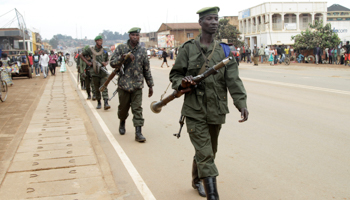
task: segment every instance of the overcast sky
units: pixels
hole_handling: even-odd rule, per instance
[[[204,0],[200,1],[182,0],[174,0],[170,1],[158,0],[113,0],[101,0],[93,1],[89,0],[83,1],[75,0],[60,0],[56,1],[38,0],[0,0],[0,16],[15,8],[24,16],[28,29],[33,27],[39,30],[43,38],[51,39],[53,35],[58,34],[68,35],[74,37],[92,39],[104,30],[117,31],[122,33],[126,32],[132,27],[140,27],[142,32],[146,32],[157,31],[162,23],[197,22],[198,18],[197,11],[203,7],[216,6],[220,7],[219,16],[233,16],[238,15],[238,12],[259,4],[270,1],[252,0],[228,0],[214,1]],[[16,15],[12,12],[8,14],[0,17],[0,29]],[[350,1],[346,0],[328,0],[327,6],[334,4],[339,4],[350,9]],[[280,0],[270,0],[273,2],[283,2]]]

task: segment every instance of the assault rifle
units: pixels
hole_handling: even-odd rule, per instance
[[[100,93],[101,92],[107,87],[110,82],[116,75],[120,70],[123,75],[124,73],[124,65],[127,60],[132,52],[129,52],[124,58],[121,64],[116,66],[116,67],[109,76],[105,83],[99,88]]]
[[[185,93],[190,92],[196,88],[196,84],[195,86],[190,87],[183,90],[177,91],[179,90],[174,90],[173,93],[164,99],[161,100],[157,102],[156,101],[152,102],[150,106],[151,110],[155,113],[157,113],[161,112],[162,107],[166,105],[168,103],[176,98],[178,98],[184,94]],[[227,57],[229,58],[226,58],[216,65],[212,66],[214,67],[209,68],[201,74],[194,77],[193,80],[195,82],[198,84],[199,83],[206,78],[211,75],[217,73],[218,70],[226,65],[231,59],[232,61],[232,57]]]

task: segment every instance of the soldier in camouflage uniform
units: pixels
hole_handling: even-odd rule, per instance
[[[79,57],[77,58],[80,59],[80,71],[81,75],[84,79],[85,80],[84,85],[86,89],[88,97],[87,96],[87,100],[90,100],[91,98],[91,90],[92,92],[92,99],[93,101],[96,100],[95,89],[94,84],[92,84],[92,78],[91,74],[93,73],[93,67],[89,66]],[[85,56],[85,59],[90,62],[92,58],[88,56]],[[83,49],[86,50],[90,47],[88,46],[87,46]]]
[[[139,142],[143,142],[147,140],[142,134],[141,128],[144,124],[144,120],[142,114],[142,90],[145,78],[147,84],[149,88],[149,97],[151,97],[153,93],[152,87],[154,86],[153,79],[151,74],[149,61],[147,55],[146,49],[140,46],[139,41],[139,35],[141,28],[135,27],[129,30],[129,39],[126,44],[122,44],[118,46],[111,58],[111,67],[115,67],[120,66],[123,61],[125,56],[128,52],[132,52],[131,56],[128,59],[124,65],[124,69],[119,72],[118,85],[119,106],[118,107],[118,117],[120,121],[119,131],[121,135],[125,135],[125,121],[128,117],[128,113],[130,106],[134,116],[133,118],[133,122],[135,129],[135,140]],[[124,70],[124,74],[122,73]]]
[[[229,113],[227,102],[227,97],[228,91],[234,101],[235,106],[241,114],[241,120],[238,122],[245,122],[248,118],[248,113],[246,101],[247,97],[243,84],[238,75],[238,65],[235,59],[233,59],[224,67],[218,70],[217,74],[208,77],[198,85],[193,81],[193,77],[199,74],[202,68],[206,69],[213,66],[229,56],[234,57],[227,44],[218,42],[213,39],[218,27],[218,7],[211,7],[198,10],[199,18],[199,23],[202,29],[202,34],[195,39],[187,41],[179,48],[179,52],[174,65],[170,73],[170,78],[173,89],[180,90],[196,85],[198,86],[190,93],[185,94],[184,102],[181,114],[186,117],[187,130],[191,141],[195,149],[195,154],[192,169],[192,187],[198,191],[199,195],[204,196],[211,200],[219,200],[216,182],[216,177],[219,174],[214,161],[218,146],[218,138],[221,127],[225,122],[226,114]],[[203,181],[205,193],[201,184],[201,178]],[[210,60],[207,61],[205,57]]]
[[[104,69],[108,64],[108,55],[106,51],[102,48],[102,45],[103,41],[101,36],[97,36],[95,39],[96,45],[93,47],[88,48],[84,48],[83,52],[79,56],[87,65],[91,67],[94,66],[95,69],[91,70],[90,73],[92,77],[93,83],[94,85],[96,98],[98,103],[96,109],[100,109],[101,107],[101,94],[99,90],[100,86],[102,86],[107,79],[108,75],[105,71],[101,69],[99,70],[97,66],[99,65],[97,63],[101,64]],[[104,100],[104,109],[106,110],[110,108],[108,104],[108,90],[107,88],[102,92],[102,96]],[[92,62],[88,61],[84,56],[87,56],[92,58],[96,57],[96,60]],[[93,62],[97,62],[94,65]]]
[[[81,62],[82,60],[78,57],[76,58],[74,58],[74,60],[76,63],[77,73],[78,71],[79,76],[79,80],[81,85],[81,89],[84,90],[85,90],[85,86],[84,81],[85,83],[85,78],[82,76],[81,67],[80,67],[82,62]]]

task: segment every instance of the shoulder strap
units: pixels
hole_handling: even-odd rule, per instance
[[[210,65],[209,64],[209,62],[215,50],[216,46],[216,44],[217,44],[215,40],[214,41],[214,46],[212,51],[208,58],[205,55],[201,49],[200,46],[199,42],[196,40],[195,39],[195,43],[198,49],[201,53],[205,62],[203,64],[198,74],[202,74],[206,69],[206,66]]]

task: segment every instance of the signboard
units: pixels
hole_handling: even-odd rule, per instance
[[[284,26],[285,24],[285,29],[288,30],[296,30],[297,28],[297,24],[295,23],[285,23]]]
[[[141,37],[140,40],[140,42],[149,42],[149,37]]]
[[[159,35],[158,33],[158,47],[161,48],[168,48],[166,47],[170,48],[174,47],[174,35]]]
[[[242,13],[242,17],[243,19],[249,17],[250,17],[250,9],[245,9],[247,10],[243,10]]]

